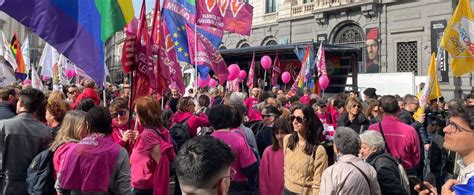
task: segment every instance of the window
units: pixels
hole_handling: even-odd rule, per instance
[[[266,8],[265,13],[272,13],[276,12],[276,0],[266,0]]]
[[[418,56],[417,41],[412,41],[410,42],[398,42],[397,45],[397,72],[414,72],[415,75],[418,75]]]
[[[275,40],[271,40],[266,43],[267,46],[272,45],[278,45],[278,44]]]
[[[239,47],[242,48],[250,47],[251,46],[247,43],[244,43]]]
[[[310,3],[315,1],[313,0],[303,0],[303,4],[305,4]]]

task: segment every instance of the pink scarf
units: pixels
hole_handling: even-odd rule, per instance
[[[97,134],[93,133],[71,148],[63,164],[61,171],[61,185],[63,189],[68,189],[79,190],[83,192],[107,192],[109,188],[110,177],[116,165],[116,163],[120,150],[120,146],[114,143],[110,136],[106,136],[102,134]]]

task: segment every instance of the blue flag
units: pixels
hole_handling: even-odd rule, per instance
[[[194,0],[165,0],[163,8],[163,17],[170,32],[171,38],[174,43],[175,48],[177,56],[179,61],[185,62],[191,64],[190,55],[186,31],[186,23],[190,24],[190,26],[194,27],[195,9]],[[223,34],[221,30],[219,30],[209,27],[197,27],[197,32],[205,36],[212,44],[217,49],[221,43]],[[202,68],[202,73],[206,72],[206,68]],[[208,74],[202,74],[204,76]]]

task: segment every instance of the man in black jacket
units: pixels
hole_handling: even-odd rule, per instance
[[[14,117],[16,115],[13,110],[17,100],[16,95],[17,95],[16,90],[12,87],[1,87],[0,90],[0,120],[7,119]]]
[[[400,121],[413,127],[417,131],[420,141],[420,151],[426,151],[429,149],[429,144],[425,128],[423,126],[425,119],[425,114],[421,115],[416,119],[413,117],[414,113],[419,107],[419,101],[417,97],[409,94],[404,97],[404,108],[400,112],[397,117]],[[424,166],[423,161],[425,157],[425,152],[420,152],[420,162],[416,168],[416,170],[411,170],[416,172],[417,176],[423,176],[423,168]],[[412,172],[408,171],[408,174],[415,174]]]
[[[21,194],[27,194],[26,177],[26,173],[31,161],[38,153],[47,148],[52,138],[51,129],[37,119],[39,109],[41,105],[46,99],[43,93],[39,90],[30,88],[23,90],[19,93],[19,99],[17,105],[17,116],[10,119],[0,121],[0,194],[4,195]]]
[[[414,112],[418,109],[419,105],[419,102],[417,97],[413,95],[406,95],[404,99],[404,104],[405,102],[404,108],[399,112],[398,117],[402,122],[411,126],[417,130],[421,129],[420,128],[423,124],[425,120],[425,115],[420,116],[417,120],[413,116]]]

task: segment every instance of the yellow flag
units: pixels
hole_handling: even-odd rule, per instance
[[[424,88],[417,94],[418,100],[419,98],[420,105],[419,109],[416,111],[414,115],[415,119],[416,119],[424,113],[424,108],[428,101],[431,100],[436,99],[442,96],[439,84],[436,65],[436,57],[434,52],[431,57],[431,58],[426,81]]]
[[[451,68],[454,75],[458,77],[466,73],[474,71],[474,20],[471,9],[469,0],[460,0],[458,5],[454,12],[452,17],[446,28],[443,36],[440,43],[440,47],[445,48],[451,56]]]

